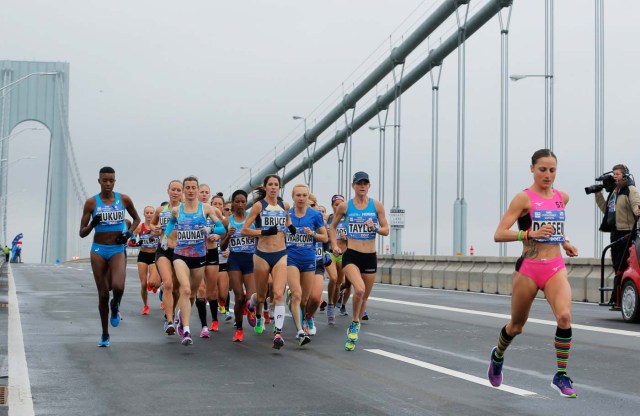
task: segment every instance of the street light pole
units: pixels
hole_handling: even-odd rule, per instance
[[[247,166],[241,166],[240,169],[243,170],[249,170],[250,179],[249,182],[250,186],[253,186],[252,181],[252,168]]]
[[[553,79],[553,74],[513,74],[509,77],[512,81],[516,82],[522,79],[529,78],[545,78],[545,86],[551,85],[551,88],[546,87],[545,94],[545,148],[553,150],[553,100],[552,96],[553,84],[548,81]]]
[[[307,168],[308,173],[305,175],[310,191],[313,192],[313,167],[314,163],[312,155],[309,148],[309,144],[307,140],[307,121],[306,117],[294,115],[292,116],[293,120],[303,120],[304,126],[304,132],[303,136],[307,145],[307,154],[308,170]],[[315,143],[314,145],[314,153],[315,151]]]
[[[0,139],[0,143],[4,142],[5,140],[9,140],[22,133],[26,131],[33,130],[44,130],[44,128],[42,127],[29,127],[31,128],[26,128],[18,131]]]

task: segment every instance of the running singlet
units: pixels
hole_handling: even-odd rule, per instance
[[[142,225],[138,237],[141,249],[153,249],[157,248],[158,242],[158,237],[151,234],[151,230],[147,229],[143,223]]]
[[[159,221],[158,225],[160,226],[162,231],[165,231],[168,223],[169,223],[171,216],[171,210],[167,204],[159,214]]]
[[[295,217],[294,208],[291,208],[289,213],[292,223],[296,228],[296,235],[286,233],[286,243],[287,255],[294,258],[304,260],[315,259],[315,237],[311,234],[305,234],[304,229],[306,227],[314,231],[324,226],[324,221],[321,213],[310,208],[306,208],[306,214],[302,217]]]
[[[235,227],[235,231],[231,236],[229,240],[229,251],[236,253],[247,253],[251,254],[255,252],[256,237],[241,236],[241,230],[246,220],[246,215],[245,217],[245,221],[240,222],[236,222],[234,218],[235,216],[232,214],[229,219],[229,228]],[[255,226],[253,223],[250,228],[255,230]]]
[[[284,203],[279,199],[277,205],[269,205],[264,199],[260,200],[262,207],[260,215],[256,218],[256,222],[255,224],[256,228],[267,229],[275,225],[279,232],[285,232],[286,228],[286,219],[287,213],[284,207]]]
[[[339,222],[336,227],[336,239],[339,240],[346,240],[347,238],[347,233],[345,217],[343,217]],[[328,226],[331,226],[334,216],[335,215],[331,214],[328,220]]]
[[[174,253],[186,257],[205,257],[207,251],[205,242],[206,232],[204,228],[206,224],[206,219],[204,215],[202,203],[199,202],[196,212],[188,213],[184,212],[184,205],[180,206],[178,217],[174,227],[177,233],[177,241]]]
[[[368,227],[364,223],[371,218],[376,226],[378,224],[378,220],[373,198],[369,198],[369,201],[366,207],[362,210],[357,209],[354,204],[352,199],[349,200],[346,214],[347,230],[347,236],[349,239],[360,240],[374,240],[376,236],[376,231],[370,231]]]
[[[561,244],[565,241],[564,232],[565,215],[564,204],[561,193],[557,190],[553,190],[554,196],[548,199],[542,197],[529,189],[524,189],[530,199],[531,207],[529,214],[518,219],[519,230],[524,230],[537,231],[544,225],[549,224],[553,226],[553,235],[548,238],[535,238],[536,241],[548,244]]]
[[[94,228],[95,232],[123,232],[126,226],[125,217],[125,209],[119,193],[114,192],[114,203],[110,205],[104,204],[98,193],[95,197],[96,201],[96,207],[92,215],[92,220],[97,214],[101,214],[101,220],[98,225]]]

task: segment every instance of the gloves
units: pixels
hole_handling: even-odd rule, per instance
[[[261,231],[261,235],[263,236],[267,236],[276,235],[278,231],[277,226],[274,225],[266,229],[262,229]]]
[[[332,262],[332,261],[331,257],[329,253],[325,253],[324,255],[324,259],[323,264],[325,267],[330,265]]]
[[[95,215],[91,221],[91,225],[94,229],[102,220],[102,215],[98,213],[98,214]]]
[[[115,242],[117,244],[125,244],[131,235],[132,234],[128,231],[127,231],[116,237]]]
[[[295,235],[297,231],[295,226],[292,224],[288,226],[288,229],[291,235]]]

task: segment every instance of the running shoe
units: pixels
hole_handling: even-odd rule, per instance
[[[277,349],[279,349],[278,350],[284,346],[284,342],[283,338],[279,332],[277,332],[274,337],[273,342],[272,348]]]
[[[147,292],[151,292],[152,290],[151,286],[148,284],[147,285]]]
[[[369,320],[369,316],[366,310],[365,310],[363,315],[361,319],[364,320]]]
[[[271,323],[271,321],[270,314],[268,310],[264,310],[266,311],[263,311],[264,323],[267,324]]]
[[[255,333],[258,334],[262,334],[264,330],[264,321],[263,317],[261,317],[256,320],[256,324],[254,328]]]
[[[153,289],[152,287],[152,291],[155,295],[157,293],[158,289],[159,288],[154,287]]]
[[[320,312],[324,312],[327,306],[328,305],[326,301],[322,300],[321,304],[320,305],[319,310]]]
[[[119,312],[119,304],[115,302],[115,299],[112,299],[110,303],[111,311],[111,317],[110,321],[112,326],[116,328],[119,324],[121,319],[121,316]]]
[[[307,320],[307,331],[310,336],[312,336],[316,335],[317,331],[317,327],[315,326],[313,318]]]
[[[357,343],[348,339],[347,339],[344,346],[346,351],[353,351],[355,348],[356,344]]]
[[[305,332],[301,330],[296,334],[296,338],[298,341],[300,346],[302,346],[308,344],[311,340],[311,339]],[[275,344],[275,340],[274,338],[274,342]]]
[[[243,342],[244,336],[243,329],[236,329],[234,337],[232,339],[233,342]]]
[[[503,379],[502,369],[503,365],[503,360],[499,362],[495,360],[495,352],[498,347],[494,347],[491,352],[490,361],[489,368],[488,366],[487,374],[490,384],[495,387],[499,387],[502,383]],[[555,377],[554,380],[555,383]]]
[[[167,335],[174,335],[176,331],[174,324],[167,321],[165,321],[164,326],[164,330]]]
[[[349,314],[346,309],[346,307],[343,303],[339,309],[339,312],[340,316],[348,316]]]
[[[226,310],[224,316],[225,314],[225,321],[228,321],[232,319],[232,316],[229,310]]]
[[[256,319],[255,308],[250,307],[250,300],[247,300],[246,304],[247,310],[247,320],[248,324],[252,327],[255,327],[256,323]]]
[[[189,332],[184,332],[184,334],[181,341],[182,345],[186,346],[194,344],[193,343],[193,341],[191,337]]]
[[[98,347],[108,347],[109,345],[110,336],[108,335],[102,335],[98,344]]]
[[[160,289],[158,291],[158,296],[160,301],[162,302],[163,298],[163,290],[161,286]]]
[[[328,325],[335,325],[335,306],[333,305],[328,305],[327,310],[327,317]]]
[[[358,340],[359,327],[357,322],[352,322],[349,327],[347,331],[347,336],[348,340],[355,342],[359,341]]]
[[[226,312],[226,307],[224,305],[220,305],[218,308],[218,310],[221,314],[225,314]]]
[[[205,326],[203,326],[200,333],[200,338],[209,338],[209,328]]]
[[[572,398],[576,398],[577,396],[572,384],[573,382],[569,376],[565,373],[556,373],[551,384],[551,387],[557,390],[562,397]]]
[[[216,332],[219,330],[219,321],[212,321],[209,327],[209,331]]]
[[[142,315],[148,315],[150,310],[149,306],[147,305],[145,305],[142,310]]]

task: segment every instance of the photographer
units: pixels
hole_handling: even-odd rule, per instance
[[[631,232],[636,216],[640,216],[640,194],[635,185],[627,167],[621,164],[617,164],[612,169],[612,174],[615,185],[612,190],[606,186],[608,180],[604,177],[605,189],[610,193],[605,201],[601,189],[594,193],[596,202],[598,206],[604,215],[600,231],[605,232],[610,232],[610,243],[627,236]],[[627,244],[626,238],[611,247],[611,252],[613,267],[616,274],[610,304],[615,304],[621,274],[628,267],[626,250]]]

